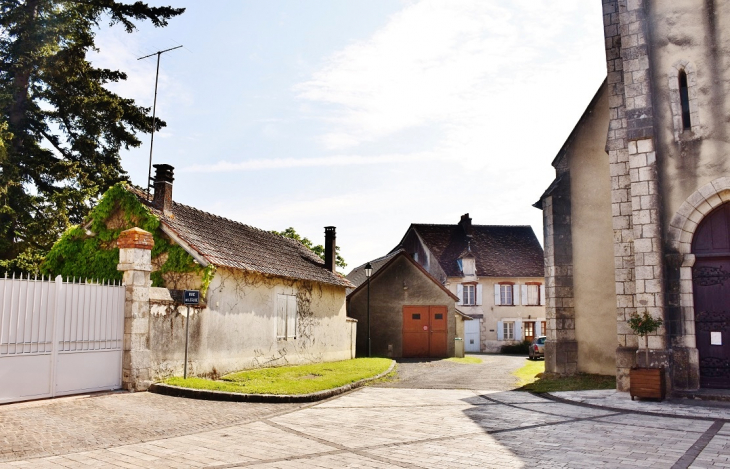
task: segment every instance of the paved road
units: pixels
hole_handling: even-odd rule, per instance
[[[148,394],[120,394],[0,407],[0,469],[23,467],[34,468],[117,467],[136,468],[241,467],[264,468],[441,468],[464,467],[505,468],[541,468],[730,467],[730,410],[707,411],[697,415],[670,415],[678,406],[634,403],[618,395],[607,400],[625,406],[618,410],[563,403],[515,391],[468,388],[462,389],[416,389],[393,387],[369,387],[314,405],[275,405],[205,402]],[[474,365],[462,365],[460,381],[483,372]],[[408,370],[430,370],[438,367],[403,366],[404,377],[397,385],[406,384]],[[580,394],[579,400],[601,403],[600,395]],[[668,415],[653,415],[645,412],[660,412]]]
[[[377,386],[385,387],[432,389],[472,389],[511,390],[515,388],[517,383],[517,378],[512,375],[514,371],[524,366],[527,360],[526,356],[516,356],[484,354],[474,354],[469,356],[477,357],[482,360],[482,364],[469,364],[457,363],[445,360],[430,360],[398,359],[398,378],[392,381]]]

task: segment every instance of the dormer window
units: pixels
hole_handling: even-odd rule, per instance
[[[474,258],[465,258],[460,260],[462,273],[466,276],[476,276],[475,262]]]

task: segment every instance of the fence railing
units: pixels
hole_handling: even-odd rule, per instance
[[[60,276],[53,280],[49,278],[6,278],[0,278],[0,357],[33,354],[50,354],[54,352],[54,341],[57,353],[110,350],[121,350],[123,334],[124,287],[118,282],[96,281],[69,279],[64,282]]]

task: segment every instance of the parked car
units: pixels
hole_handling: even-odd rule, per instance
[[[544,347],[546,336],[540,336],[534,338],[531,343],[529,348],[528,355],[529,360],[535,360],[539,358],[544,358]]]

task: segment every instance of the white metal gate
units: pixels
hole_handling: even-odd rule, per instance
[[[475,318],[470,321],[464,321],[465,331],[464,330],[465,352],[480,352],[480,319]]]
[[[0,278],[0,403],[11,402],[85,392],[115,389],[121,387],[124,307],[124,286],[114,284],[64,282],[60,276],[54,280]]]

